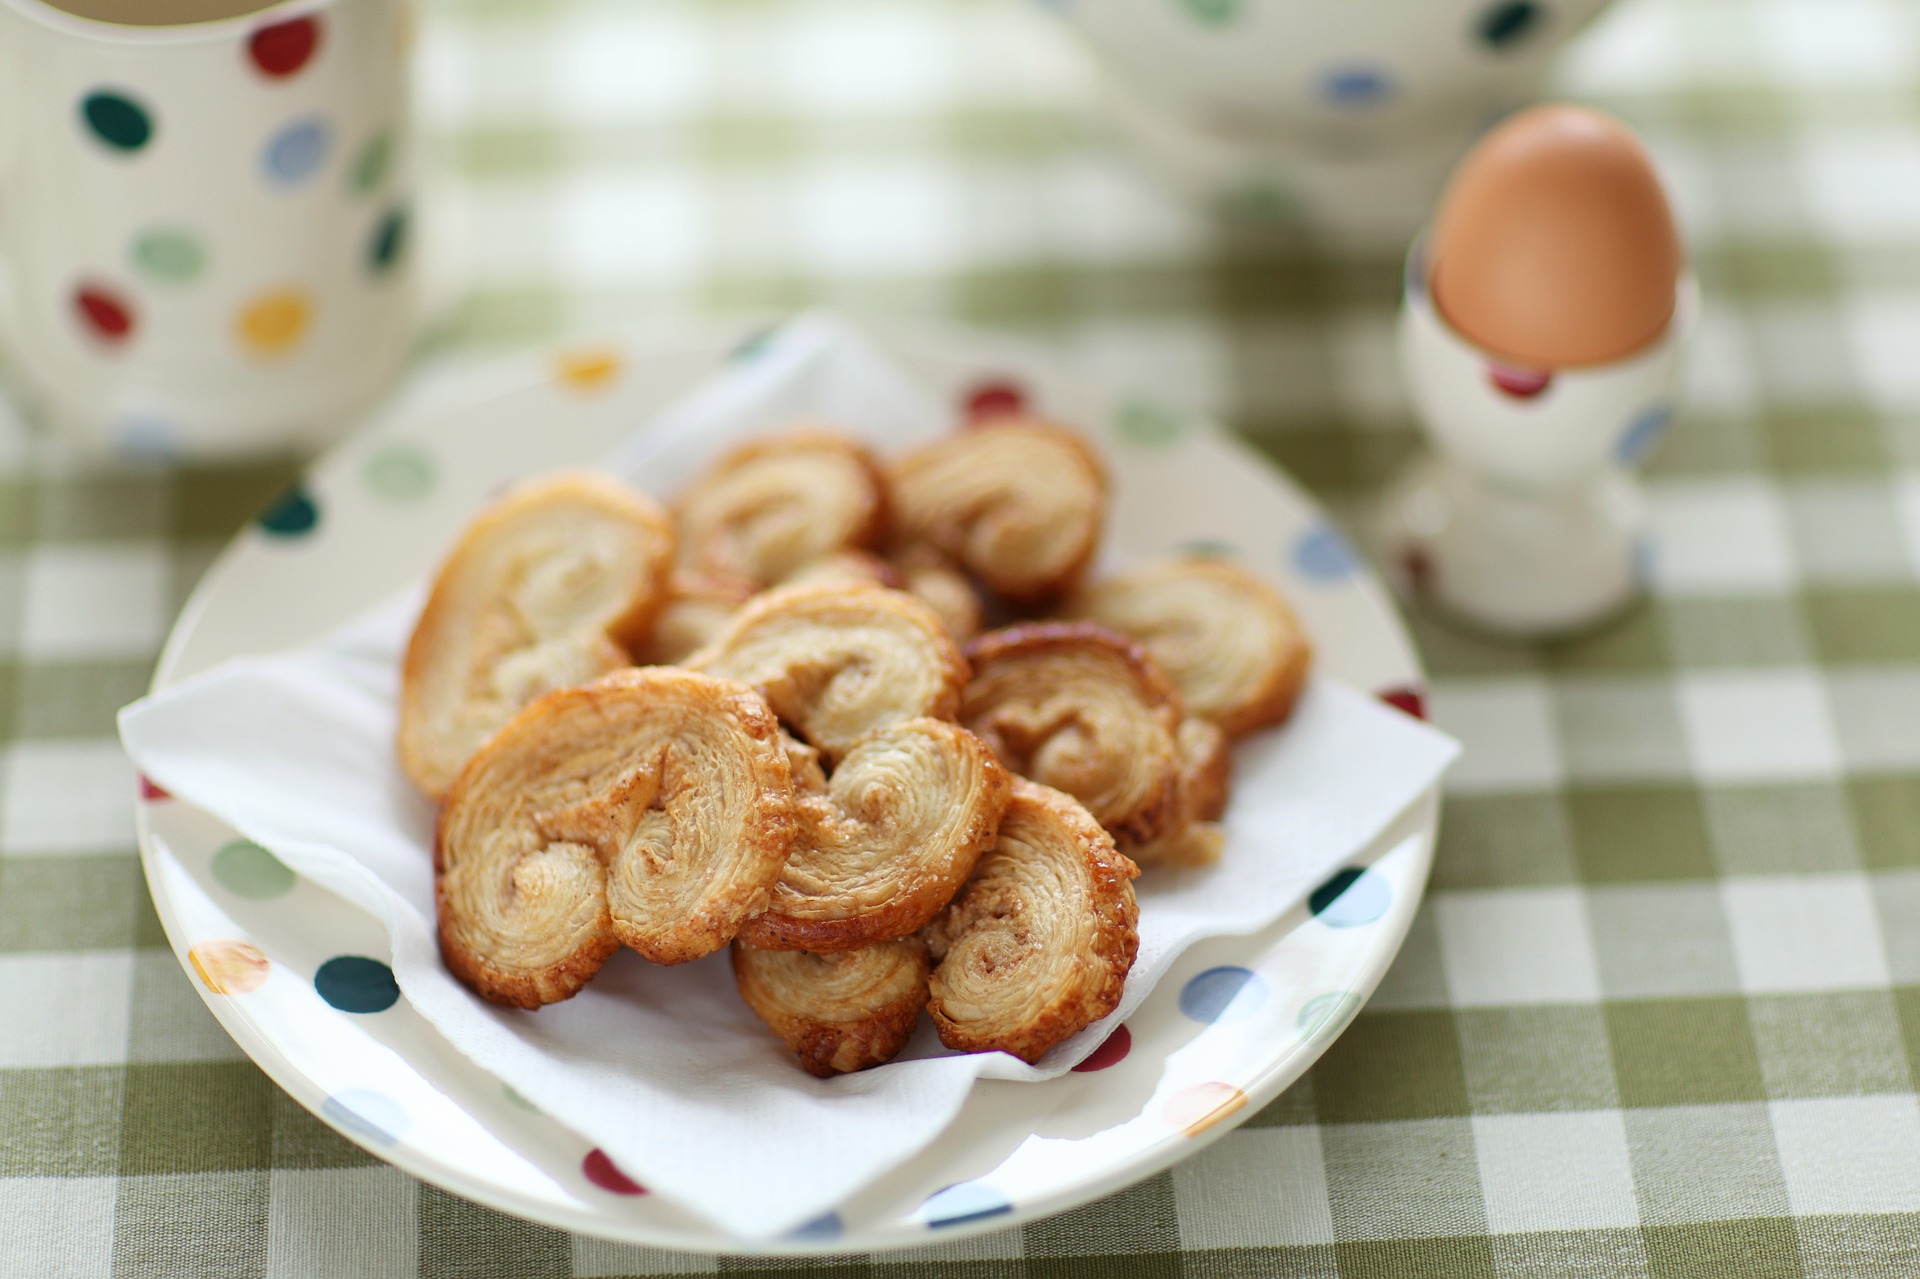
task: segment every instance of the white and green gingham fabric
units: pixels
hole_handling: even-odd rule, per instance
[[[413,1181],[334,1136],[271,1085],[213,1024],[162,940],[132,850],[132,777],[112,736],[112,712],[141,691],[172,614],[215,548],[294,473],[294,464],[120,468],[74,463],[12,421],[0,425],[0,1276],[350,1276],[532,1279],[745,1270],[784,1275],[966,1276],[1885,1277],[1920,1274],[1920,7],[1907,0],[1626,0],[1572,50],[1561,88],[1634,122],[1654,148],[1681,206],[1707,299],[1684,415],[1649,478],[1660,543],[1650,604],[1592,638],[1532,648],[1492,644],[1416,619],[1435,718],[1467,743],[1450,785],[1431,898],[1385,987],[1308,1078],[1232,1135],[1163,1176],[1063,1217],[928,1251],[807,1261],[717,1261],[603,1244],[498,1215]],[[1347,515],[1416,445],[1391,358],[1398,256],[1320,258],[1273,226],[1209,221],[1159,188],[1104,137],[1087,62],[1036,6],[988,0],[441,0],[422,44],[425,117],[463,209],[470,292],[437,347],[453,358],[575,330],[716,310],[842,309],[951,318],[1028,332],[1110,380],[1233,423]]]

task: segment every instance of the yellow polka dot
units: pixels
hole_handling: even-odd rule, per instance
[[[195,971],[210,990],[217,994],[227,995],[247,993],[259,988],[266,980],[270,965],[266,957],[253,945],[243,941],[226,939],[199,943],[189,949],[189,959]]]
[[[288,353],[304,336],[311,322],[312,306],[306,291],[288,286],[258,294],[243,307],[236,322],[236,337],[243,351],[258,356],[279,356]]]
[[[1181,1129],[1189,1136],[1197,1136],[1245,1106],[1248,1100],[1241,1090],[1223,1082],[1208,1082],[1189,1087],[1174,1095],[1165,1105],[1163,1115],[1170,1126]]]
[[[602,389],[610,383],[623,368],[625,361],[621,353],[613,348],[600,347],[596,348],[583,348],[560,352],[555,359],[555,376],[562,382],[578,390],[590,392]]]

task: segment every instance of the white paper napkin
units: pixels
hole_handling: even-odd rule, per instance
[[[394,974],[409,1001],[459,1050],[603,1150],[630,1176],[742,1238],[772,1238],[824,1213],[927,1146],[953,1118],[976,1079],[1043,1081],[1067,1071],[1133,1011],[1180,953],[1203,937],[1250,932],[1281,916],[1433,785],[1458,748],[1447,737],[1332,681],[1314,680],[1285,730],[1257,735],[1238,748],[1223,861],[1205,871],[1149,872],[1138,881],[1141,947],[1120,1008],[1031,1067],[1005,1055],[948,1054],[926,1023],[899,1062],[826,1082],[807,1076],[737,997],[724,953],[683,967],[659,968],[623,952],[575,999],[531,1013],[488,1005],[448,975],[439,959],[433,923],[430,808],[393,763],[399,659],[421,596],[416,591],[307,646],[284,654],[233,661],[136,703],[121,714],[121,735],[138,768],[175,796],[216,815],[296,869],[382,919],[392,941]],[[940,401],[889,364],[855,333],[827,320],[793,326],[760,360],[726,373],[637,432],[610,466],[657,493],[669,493],[733,439],[806,417],[836,420],[893,449],[947,426]]]

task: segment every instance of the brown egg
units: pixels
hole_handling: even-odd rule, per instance
[[[1605,363],[1632,354],[1660,338],[1672,316],[1684,258],[1671,211],[1646,150],[1626,127],[1606,114],[1567,105],[1545,105],[1517,114],[1487,135],[1457,168],[1441,201],[1430,243],[1431,293],[1438,311],[1461,335],[1491,354],[1532,368],[1551,369]]]

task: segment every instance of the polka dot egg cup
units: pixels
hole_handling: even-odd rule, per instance
[[[147,455],[232,452],[319,443],[390,387],[403,367],[417,316],[416,277],[407,237],[412,199],[409,116],[409,0],[294,0],[242,17],[185,26],[123,26],[80,19],[34,0],[0,0],[0,117],[8,122],[7,220],[0,230],[0,330],[28,400],[63,433],[93,449]]]
[[[1042,0],[1081,33],[1109,71],[1113,114],[1118,127],[1172,182],[1195,196],[1257,219],[1310,223],[1330,237],[1373,245],[1402,245],[1421,224],[1453,163],[1490,118],[1534,98],[1557,50],[1607,4],[1597,0],[1341,0]]]
[[[139,808],[143,858],[158,911],[184,967],[231,1035],[283,1088],[349,1139],[416,1175],[485,1204],[558,1227],[637,1243],[707,1252],[831,1253],[936,1243],[1053,1214],[1114,1191],[1204,1149],[1295,1081],[1355,1015],[1397,952],[1426,882],[1439,806],[1431,793],[1291,915],[1253,936],[1212,939],[1190,950],[1126,1024],[1076,1070],[1044,1084],[981,1086],[935,1144],[832,1212],[778,1241],[741,1241],[684,1212],[613,1164],[592,1137],[549,1120],[441,1040],[395,986],[383,927],[205,814],[147,785]],[[505,481],[546,468],[589,463],[729,362],[759,358],[765,325],[587,340],[416,387],[367,431],[329,454],[228,549],[191,601],[163,656],[155,682],[166,685],[228,658],[304,643],[428,571],[472,512]],[[1097,438],[1117,482],[1109,551],[1120,561],[1176,551],[1241,558],[1288,590],[1332,674],[1413,714],[1422,707],[1420,668],[1385,593],[1331,524],[1295,486],[1210,425],[1144,396],[1091,386],[1033,349],[971,334],[893,330],[876,338],[890,357],[951,399],[956,421],[1029,408],[1082,426]]]

